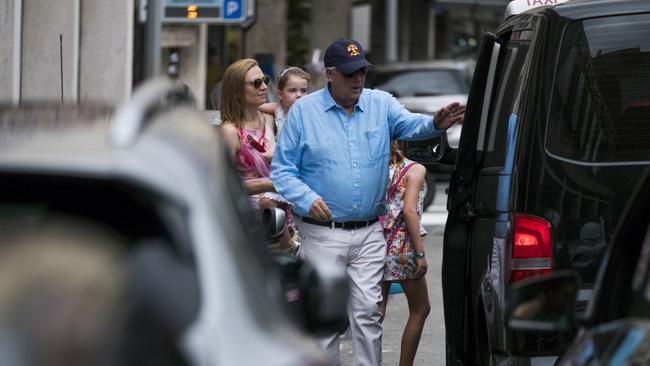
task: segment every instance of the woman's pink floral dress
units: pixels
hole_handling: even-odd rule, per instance
[[[264,158],[263,154],[268,144],[266,130],[237,128],[240,144],[240,150],[235,159],[235,165],[243,180],[248,181],[253,181],[257,179],[262,179],[269,178],[270,174],[270,162]],[[291,210],[291,204],[287,201],[279,194],[275,192],[264,192],[250,196],[251,205],[259,212],[259,201],[263,198],[271,199],[277,203],[277,206],[285,211],[288,225],[293,225]]]
[[[404,207],[403,196],[406,189],[406,179],[402,177],[391,197],[387,197],[387,212],[384,218],[384,236],[387,241],[387,254],[385,262],[383,281],[396,281],[408,279],[415,279],[414,273],[416,272],[417,268],[416,260],[414,256],[414,247],[411,238],[410,238],[404,221],[402,212]],[[404,168],[413,162],[406,159],[401,163],[390,167],[388,193]],[[417,210],[418,216],[421,218],[425,193],[424,188],[419,192]],[[423,237],[427,234],[420,221],[420,232]]]

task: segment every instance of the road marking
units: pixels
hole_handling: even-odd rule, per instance
[[[447,218],[447,212],[441,213],[429,212],[425,212],[422,217],[422,223],[425,227],[426,226],[445,225]]]
[[[428,207],[422,216],[422,224],[426,226],[429,225],[445,225],[447,218],[446,200],[437,200]]]

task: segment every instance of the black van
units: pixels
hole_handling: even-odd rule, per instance
[[[574,0],[555,6],[543,6],[508,18],[495,32],[484,36],[473,79],[455,167],[450,180],[442,273],[447,349],[447,365],[492,365],[500,364],[529,365],[533,356],[556,355],[561,344],[574,333],[522,333],[509,330],[504,323],[510,285],[522,279],[562,269],[574,269],[579,273],[581,285],[579,296],[583,308],[590,295],[597,271],[631,190],[650,165],[650,0]]]

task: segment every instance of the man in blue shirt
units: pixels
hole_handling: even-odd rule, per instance
[[[365,58],[361,45],[355,40],[337,40],[327,48],[324,58],[328,82],[326,87],[300,99],[292,106],[279,137],[271,167],[271,178],[277,191],[292,203],[301,238],[301,256],[309,259],[345,266],[351,285],[351,298],[348,306],[352,336],[354,365],[381,365],[381,315],[378,309],[381,298],[381,284],[386,246],[378,216],[385,213],[385,201],[391,140],[410,140],[430,138],[457,122],[462,122],[465,107],[455,102],[438,111],[433,119],[427,115],[410,113],[390,93],[363,88],[367,69],[372,66]],[[334,361],[338,362],[338,335],[322,340]]]

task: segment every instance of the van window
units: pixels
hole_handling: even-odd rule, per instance
[[[642,14],[591,19],[573,23],[567,28],[558,64],[554,94],[547,131],[546,145],[550,155],[584,164],[619,164],[626,161],[631,164],[650,161],[650,69],[650,14]]]
[[[505,153],[506,149],[502,148],[507,144],[508,123],[510,116],[513,112],[513,108],[517,93],[519,81],[521,80],[521,73],[529,48],[533,32],[525,30],[513,32],[510,37],[503,59],[500,63],[496,90],[493,96],[493,107],[491,120],[488,129],[486,138],[487,144],[484,157],[484,166],[503,166],[505,161]]]

